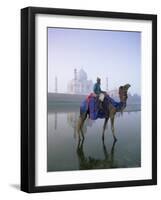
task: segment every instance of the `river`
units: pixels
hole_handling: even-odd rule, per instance
[[[128,112],[118,113],[115,118],[115,133],[118,140],[115,143],[113,140],[110,123],[110,119],[106,129],[104,142],[102,139],[102,131],[104,120],[100,119],[93,121],[88,119],[84,126],[83,132],[84,136],[84,140],[79,135],[76,127],[79,116],[79,111],[68,108],[64,112],[57,109],[52,109],[48,108],[48,124],[47,165],[47,172],[58,171],[83,170],[96,169],[122,168],[141,167],[141,111]]]

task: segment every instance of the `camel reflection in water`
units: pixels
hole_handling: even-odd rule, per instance
[[[67,121],[69,125],[73,128],[74,132],[74,138],[78,140],[77,146],[76,148],[76,152],[78,159],[79,164],[79,168],[80,170],[91,169],[96,169],[113,168],[117,168],[117,165],[116,160],[114,163],[114,154],[116,142],[114,140],[111,148],[107,150],[107,148],[103,139],[102,142],[103,159],[97,159],[90,156],[87,157],[85,154],[84,147],[85,138],[87,130],[87,127],[91,127],[95,121],[88,119],[87,120],[82,130],[78,130],[77,127],[77,122],[79,115],[79,113],[74,112],[72,113],[68,113],[67,117]],[[121,116],[119,112],[118,117],[120,117]]]
[[[83,147],[85,139],[85,137],[83,131],[82,131],[78,133],[78,141],[77,150],[76,150],[79,162],[79,168],[80,170],[95,169],[113,168],[117,168],[117,164],[114,160],[115,146],[117,141],[113,141],[113,144],[111,148],[108,153],[104,140],[102,140],[102,148],[104,156],[104,158],[102,159],[97,159],[90,156],[87,157],[85,154],[84,148]]]

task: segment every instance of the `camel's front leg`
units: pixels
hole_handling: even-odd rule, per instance
[[[116,141],[117,139],[115,135],[114,122],[115,114],[114,114],[110,117],[111,121],[111,128],[114,140]]]
[[[104,125],[103,126],[102,139],[104,142],[104,135],[107,124],[109,118],[105,118]]]

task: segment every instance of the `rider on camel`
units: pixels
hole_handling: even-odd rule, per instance
[[[98,97],[99,103],[99,107],[102,111],[103,107],[103,101],[106,94],[106,92],[101,90],[101,80],[98,76],[97,78],[97,82],[94,84],[93,91],[96,96],[97,97]]]

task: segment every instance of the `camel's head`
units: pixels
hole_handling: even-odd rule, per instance
[[[130,88],[130,84],[125,84],[124,86],[120,86],[119,89],[119,95],[120,99],[122,102],[126,102],[128,96],[127,95],[128,89]]]

